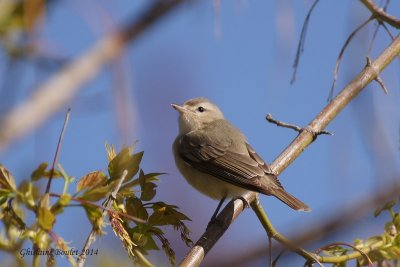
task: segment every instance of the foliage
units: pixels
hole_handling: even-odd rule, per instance
[[[390,214],[390,220],[385,224],[382,235],[372,236],[365,240],[358,239],[354,241],[354,249],[350,249],[337,245],[330,246],[322,251],[327,257],[337,257],[341,259],[340,256],[346,255],[350,258],[345,258],[332,265],[335,267],[343,267],[347,266],[348,260],[354,258],[357,262],[357,266],[368,266],[372,262],[377,263],[377,266],[398,266],[397,264],[400,258],[400,213],[393,211],[397,201],[390,201],[383,206],[377,209],[374,214],[376,218],[386,211]],[[360,251],[364,252],[365,254],[360,253]]]
[[[42,179],[48,180],[52,172],[47,163],[40,164],[37,169],[32,172],[31,179],[16,186],[14,177],[4,166],[0,165],[0,218],[4,228],[0,237],[0,249],[15,256],[17,262],[21,263],[20,252],[25,242],[30,241],[33,247],[42,251],[48,251],[55,249],[69,250],[68,245],[53,230],[58,215],[64,212],[64,208],[77,203],[85,210],[88,219],[98,235],[104,234],[105,223],[103,218],[106,213],[114,232],[121,240],[129,255],[133,260],[137,261],[139,253],[146,255],[152,250],[164,250],[171,264],[175,265],[175,254],[163,230],[167,226],[171,226],[178,231],[186,245],[190,246],[192,242],[189,237],[189,230],[183,222],[190,218],[178,211],[178,207],[159,201],[153,201],[156,194],[158,177],[163,173],[146,173],[140,168],[143,152],[133,153],[133,146],[124,148],[117,154],[112,146],[106,146],[109,163],[107,173],[100,171],[91,172],[79,179],[73,194],[69,193],[69,186],[74,181],[74,177],[68,175],[60,164],[57,169],[53,171],[53,178],[59,177],[64,180],[64,188],[62,194],[50,193],[41,195],[37,182]],[[98,204],[99,201],[107,202],[112,201],[111,208],[104,210],[103,206]],[[30,212],[34,214],[33,224],[26,219]],[[76,258],[69,255],[68,259],[72,265],[76,265]],[[55,264],[55,257],[47,257],[48,264]],[[111,196],[111,192],[116,188],[119,189],[116,195]],[[121,184],[120,179],[126,169],[126,175]],[[58,198],[53,204],[50,198]]]

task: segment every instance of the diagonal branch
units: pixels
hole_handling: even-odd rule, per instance
[[[323,131],[326,127],[340,112],[351,101],[373,80],[377,77],[400,52],[400,36],[398,36],[378,57],[371,65],[365,67],[337,96],[310,122],[308,126],[311,131],[302,131],[292,142],[274,161],[270,166],[273,172],[278,175],[288,167],[314,140],[313,132],[318,132]],[[200,239],[183,260],[179,266],[198,266],[201,262],[206,254],[218,240],[231,223],[232,223],[244,208],[242,200],[238,199],[229,203],[219,215],[216,219],[226,223],[222,225],[215,224],[212,228],[207,229]],[[255,199],[255,193],[249,193],[243,197],[250,203]],[[210,235],[212,231],[221,234],[213,238],[207,239]]]
[[[86,83],[96,75],[102,68],[107,63],[118,56],[123,48],[128,45],[128,43],[136,38],[149,27],[170,11],[184,0],[164,0],[162,1],[155,1],[138,19],[130,21],[126,26],[118,29],[102,39],[91,47],[82,55],[67,65],[60,71],[44,83],[24,102],[12,109],[0,119],[0,152],[4,150],[11,142],[26,135],[37,128],[68,103],[77,93],[82,87]]]
[[[349,35],[341,49],[341,50],[337,58],[334,70],[334,77],[330,91],[328,98],[328,102],[332,99],[338,76],[339,69],[341,64],[344,53],[346,49],[357,33],[363,28],[371,21],[373,20],[373,17],[371,16],[361,24]]]
[[[362,3],[369,9],[373,16],[373,17],[379,21],[385,22],[396,28],[400,29],[400,19],[399,19],[394,16],[390,15],[387,13],[386,13],[385,9],[379,7],[375,4],[373,0],[361,0]]]

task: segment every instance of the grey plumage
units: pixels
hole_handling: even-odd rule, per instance
[[[268,195],[273,195],[295,210],[302,210],[307,211],[311,209],[308,206],[290,194],[286,192],[276,176],[272,174],[270,168],[247,142],[245,137],[241,132],[225,119],[217,107],[206,99],[202,98],[197,98],[186,102],[181,111],[181,121],[182,125],[186,123],[190,126],[181,125],[181,132],[174,144],[175,159],[178,167],[189,182],[200,191],[213,197],[217,198],[229,195],[240,194],[240,190],[233,192],[232,188],[239,188],[253,191]],[[200,179],[206,179],[201,173],[208,174],[207,179],[212,182],[210,176],[230,184],[235,187],[227,187],[221,191],[221,196],[209,193],[207,187],[206,183],[199,185]],[[197,172],[185,170],[188,167],[194,168]],[[205,110],[201,112],[196,112],[201,106]],[[210,114],[206,115],[195,113],[203,113],[209,110]],[[174,107],[179,110],[176,105]],[[211,184],[208,186],[215,186]]]

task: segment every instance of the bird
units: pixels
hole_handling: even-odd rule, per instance
[[[312,211],[307,205],[286,191],[276,176],[272,172],[269,166],[256,152],[248,142],[244,134],[227,120],[218,107],[206,98],[201,97],[187,100],[182,106],[175,104],[170,104],[179,114],[179,130],[178,135],[173,143],[173,152],[176,165],[178,169],[190,185],[203,194],[209,197],[220,201],[210,221],[214,220],[226,198],[241,198],[246,192],[251,191],[275,197],[293,209],[299,211]]]

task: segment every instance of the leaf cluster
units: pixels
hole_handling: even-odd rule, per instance
[[[400,213],[395,211],[396,201],[390,201],[381,207],[375,210],[374,215],[376,217],[380,216],[385,212],[390,213],[390,220],[386,222],[382,234],[380,235],[370,237],[366,240],[358,239],[354,241],[353,249],[346,248],[342,246],[336,245],[323,250],[323,253],[328,256],[334,256],[338,257],[346,255],[351,258],[355,258],[357,262],[357,266],[368,266],[370,262],[377,263],[377,266],[397,266],[400,256]],[[344,260],[333,264],[334,267],[343,267],[347,266],[348,260]],[[352,257],[352,255],[356,255],[358,257]],[[366,253],[358,253],[361,251]]]
[[[103,229],[105,225],[104,219],[107,214],[115,234],[119,237],[130,256],[137,261],[139,253],[146,256],[151,250],[164,250],[171,264],[175,265],[175,254],[164,232],[165,227],[171,226],[180,233],[182,239],[186,245],[190,246],[192,242],[189,237],[189,230],[183,222],[191,219],[180,212],[178,207],[161,201],[154,201],[157,191],[157,182],[161,173],[146,173],[140,168],[143,152],[134,153],[134,147],[125,147],[117,154],[112,146],[106,146],[109,163],[107,167],[108,173],[99,170],[88,173],[78,180],[73,194],[69,193],[71,183],[76,179],[67,174],[60,164],[54,171],[48,168],[48,163],[41,163],[32,173],[30,179],[22,182],[17,187],[14,177],[4,166],[0,165],[0,218],[5,230],[0,237],[0,250],[8,252],[18,257],[18,253],[26,240],[32,241],[32,246],[45,251],[54,247],[68,247],[53,230],[58,215],[63,213],[65,208],[71,206],[78,206],[84,209],[89,221],[98,235],[104,234]],[[64,188],[61,194],[53,193],[41,194],[38,185],[40,180],[48,180],[49,177],[60,178],[64,180]],[[34,215],[35,221],[29,223],[27,219],[30,212]],[[74,265],[76,259],[71,257],[70,261]],[[51,201],[54,196],[57,201]]]

